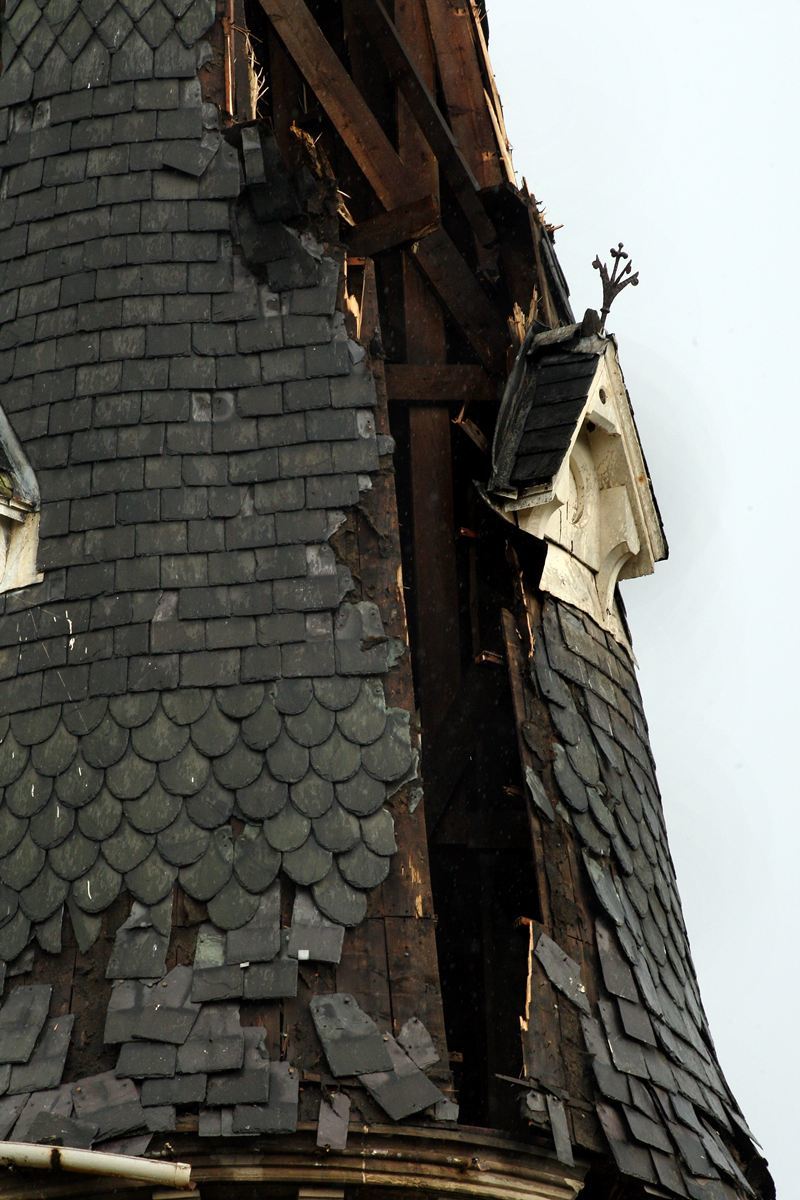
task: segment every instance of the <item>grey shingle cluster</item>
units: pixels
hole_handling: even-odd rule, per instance
[[[0,766],[0,880],[4,886],[4,919],[0,929],[0,957],[10,962],[22,951],[33,931],[51,952],[59,948],[60,915],[67,904],[87,949],[99,928],[96,919],[123,889],[143,906],[159,905],[178,883],[188,895],[207,904],[210,917],[221,930],[239,929],[257,913],[259,898],[281,871],[298,885],[310,887],[319,910],[342,925],[357,925],[366,911],[365,891],[384,881],[395,848],[392,817],[384,805],[388,783],[406,778],[413,767],[406,714],[386,709],[380,681],[345,679],[300,679],[222,689],[192,689],[124,695],[63,711],[60,705],[5,717]],[[244,823],[239,837],[232,836],[230,819]]]
[[[596,901],[595,942],[602,975],[597,1006],[590,1006],[578,966],[545,936],[539,940],[535,957],[554,985],[578,1007],[597,1086],[597,1114],[621,1171],[685,1197],[731,1197],[750,1192],[732,1147],[751,1136],[719,1068],[700,999],[678,895],[640,694],[628,653],[588,617],[555,600],[546,600],[533,666],[534,687],[546,703],[555,732],[553,772],[562,801],[557,814],[540,800],[544,790],[535,775],[529,781],[531,795],[546,820],[564,820],[575,830]]]

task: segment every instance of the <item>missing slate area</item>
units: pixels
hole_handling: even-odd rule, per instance
[[[270,1055],[265,1025],[254,1023],[280,1001],[297,997],[300,964],[335,965],[341,958],[343,930],[318,912],[308,891],[297,889],[288,928],[281,928],[280,885],[276,882],[264,896],[253,919],[226,934],[209,923],[198,926],[193,963],[165,969],[159,928],[168,927],[172,898],[155,913],[134,900],[129,918],[119,927],[107,972],[112,981],[102,1038],[115,1067],[64,1083],[65,1066],[75,1030],[75,1015],[50,1016],[54,988],[47,984],[20,984],[9,991],[0,1008],[0,1139],[101,1148],[129,1154],[145,1154],[154,1135],[175,1132],[180,1118],[194,1113],[200,1138],[293,1133],[298,1124],[303,1068]],[[308,1006],[323,1055],[312,1092],[318,1095],[319,1145],[344,1150],[351,1103],[367,1095],[390,1120],[401,1120],[450,1103],[410,1055],[433,1066],[430,1035],[417,1017],[407,1025],[406,1050],[364,1012],[352,995],[335,993],[315,995]],[[114,967],[129,958],[124,950],[130,938],[147,933],[153,949],[149,960],[139,945],[132,957],[141,975]]]

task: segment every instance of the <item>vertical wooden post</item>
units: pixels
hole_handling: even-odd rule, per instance
[[[429,737],[439,724],[458,691],[460,671],[459,629],[450,417],[448,409],[440,406],[415,406],[409,413],[410,437],[410,472],[413,530],[414,579],[418,603],[414,631],[423,731]],[[406,362],[426,365],[446,362],[447,352],[444,315],[440,304],[408,254],[403,257]],[[395,0],[395,25],[415,59],[415,66],[430,87],[435,88],[435,67],[423,0]],[[417,177],[428,176],[433,194],[438,193],[437,162],[402,97],[398,97],[398,139],[401,159]]]

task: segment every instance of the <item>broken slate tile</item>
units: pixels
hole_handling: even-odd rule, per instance
[[[81,1149],[90,1149],[98,1133],[98,1125],[87,1121],[79,1121],[57,1113],[41,1110],[34,1117],[27,1132],[27,1142],[67,1146]]]
[[[571,958],[544,932],[540,932],[537,937],[534,955],[541,964],[551,982],[582,1011],[589,1014],[590,1008],[584,984],[582,983],[579,965]]]
[[[29,1130],[37,1114],[44,1111],[67,1117],[72,1116],[73,1106],[73,1099],[70,1085],[63,1085],[57,1089],[36,1092],[28,1096],[20,1095],[21,1108],[11,1136],[13,1141],[27,1141]],[[16,1098],[9,1098],[9,1105]]]
[[[360,1075],[370,1072],[391,1072],[393,1064],[387,1046],[387,1036],[382,1035],[375,1023],[359,1006],[352,995],[344,993],[314,996],[310,1002],[311,1014],[331,1071],[335,1076]]]
[[[0,1063],[28,1063],[37,1041],[46,1021],[52,989],[49,985],[36,984],[17,988],[10,993],[0,1008]]]
[[[566,1165],[571,1167],[575,1165],[567,1120],[563,1102],[554,1096],[548,1093],[545,1098],[557,1159]]]
[[[61,1082],[75,1018],[71,1013],[47,1020],[28,1063],[14,1065],[11,1070],[8,1094],[30,1093],[59,1087]]]
[[[180,1045],[187,1039],[199,1011],[199,1005],[189,999],[193,972],[186,966],[177,966],[156,984],[147,985],[129,979],[114,982],[107,1012],[104,1040],[108,1044],[131,1041],[138,1038]]]
[[[143,1131],[146,1127],[145,1117],[139,1099],[137,1088],[130,1079],[118,1079],[111,1071],[82,1079],[72,1086],[72,1095],[76,1118],[98,1123],[97,1141],[101,1141]]]
[[[445,1099],[444,1095],[413,1062],[393,1038],[389,1037],[385,1043],[392,1066],[391,1070],[360,1075],[361,1081],[373,1098],[393,1120],[398,1120],[432,1106]]]
[[[110,979],[160,979],[166,972],[166,955],[169,943],[169,932],[165,936],[153,926],[149,908],[134,900],[129,917],[117,931],[105,976]]]
[[[327,919],[317,908],[308,892],[298,888],[294,900],[287,952],[289,956],[302,961],[314,961],[332,963],[340,963],[344,936],[344,927]]]
[[[244,1061],[244,1035],[239,1022],[239,1006],[232,1004],[208,1004],[203,1007],[190,1036],[178,1052],[177,1068],[180,1073],[188,1075],[241,1069]]]
[[[244,1060],[241,1069],[214,1076],[209,1080],[206,1102],[209,1106],[227,1106],[241,1104],[264,1104],[268,1101],[270,1092],[270,1066],[264,1030],[256,1027],[243,1028],[244,1044]]]
[[[349,1097],[344,1092],[323,1092],[320,1103],[316,1140],[317,1147],[327,1150],[346,1150],[351,1104]]]
[[[432,1038],[422,1022],[416,1017],[411,1017],[403,1025],[398,1035],[397,1040],[400,1046],[416,1065],[423,1070],[433,1065],[439,1061],[439,1055],[434,1045]]]

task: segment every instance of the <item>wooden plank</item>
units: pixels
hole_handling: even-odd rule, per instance
[[[458,616],[458,584],[456,560],[450,417],[446,408],[411,408],[408,414],[410,441],[409,465],[415,598],[414,649],[423,732],[423,779],[427,739],[447,710],[459,685],[460,663]],[[447,344],[442,306],[426,284],[410,254],[403,255],[403,290],[406,361],[420,365],[441,364],[447,360]],[[427,87],[435,85],[434,60],[423,0],[398,0],[394,8],[397,33],[408,48],[416,71]],[[398,136],[401,157],[424,176],[436,178],[438,167],[434,153],[422,133],[405,95],[398,96]],[[426,244],[427,238],[413,248]]]
[[[357,548],[360,556],[358,571],[364,597],[378,604],[386,633],[408,645],[409,638],[405,606],[400,539],[394,472],[388,467],[373,477],[373,487],[363,495],[358,511]],[[407,789],[402,789],[391,801],[399,850],[393,860],[389,878],[370,896],[370,910],[376,913],[420,917],[433,916],[433,906],[429,871],[425,809],[424,804],[411,805]],[[365,269],[359,333],[362,344],[368,346],[380,341],[380,333],[374,264],[367,262]],[[386,679],[387,702],[413,714],[417,708],[411,669],[411,655],[404,654]],[[388,406],[382,360],[376,357],[370,364],[376,384],[376,426],[378,434],[389,434]]]
[[[525,665],[519,633],[513,615],[505,608],[502,612],[502,627],[517,735],[524,787],[525,767],[534,767],[530,752],[522,734],[522,727],[528,720],[525,699]],[[552,929],[552,913],[543,841],[541,820],[528,800],[528,809],[541,919],[543,926],[549,933]]]
[[[393,1032],[397,1034],[405,1021],[414,1016],[418,1017],[427,1028],[439,1053],[442,1067],[447,1071],[447,1050],[444,1018],[439,981],[438,962],[434,921],[430,919],[402,918],[387,917],[385,921],[387,955],[391,974],[392,986],[391,995]]]
[[[470,7],[476,43],[483,67],[488,87],[487,99],[493,117],[493,121],[498,131],[498,143],[510,183],[515,184],[515,174],[511,158],[510,144],[505,125],[502,104],[497,86],[480,15],[475,0],[467,0]]]
[[[436,79],[432,69],[425,72],[418,70],[413,58],[418,42],[402,37],[397,26],[392,22],[380,0],[357,0],[357,6],[367,30],[383,59],[388,72],[400,90],[414,117],[439,162],[440,167],[471,226],[479,246],[489,250],[496,242],[496,233],[479,196],[477,182],[432,94]]]
[[[427,13],[436,52],[437,64],[449,120],[460,149],[481,189],[499,185],[506,177],[498,156],[496,128],[490,117],[474,34],[472,13],[462,0],[427,0]]]
[[[389,210],[413,198],[425,189],[424,183],[407,171],[354,82],[327,40],[303,0],[259,0],[282,42],[311,87],[342,139],[383,205]]]
[[[349,252],[357,256],[370,257],[423,237],[439,227],[440,215],[438,200],[431,194],[361,222],[345,233],[345,239]]]
[[[470,364],[433,364],[393,363],[386,365],[386,383],[390,401],[411,404],[462,404],[466,402],[498,403],[498,385],[481,366]]]

